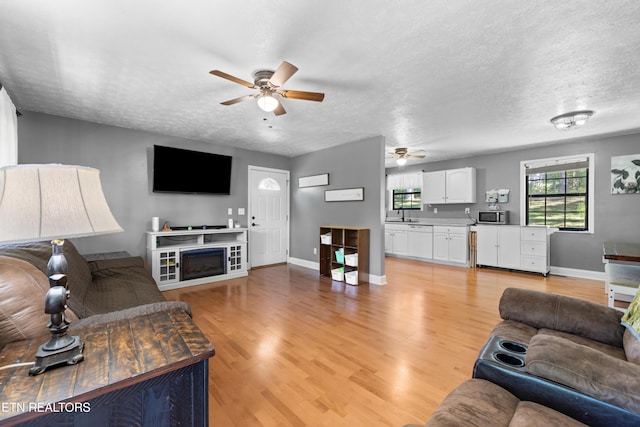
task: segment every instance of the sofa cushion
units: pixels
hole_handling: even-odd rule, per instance
[[[472,379],[464,382],[450,393],[438,407],[426,425],[428,427],[454,427],[467,426],[490,427],[545,427],[552,426],[577,427],[585,425],[565,415],[536,403],[520,400],[506,390],[488,381],[480,379]]]
[[[50,321],[50,315],[44,313],[45,297],[46,293],[50,287],[47,276],[38,269],[26,261],[6,256],[0,256],[0,347],[10,342],[42,336],[46,338],[48,331],[47,326]],[[78,318],[67,309],[66,314],[68,320],[72,321]]]
[[[68,269],[67,273],[68,281],[68,287],[71,292],[71,297],[67,302],[69,309],[73,311],[78,317],[87,317],[82,302],[88,287],[91,283],[91,273],[85,259],[79,253],[76,248],[70,240],[65,240],[63,251],[68,264]],[[51,242],[34,242],[0,247],[0,255],[5,255],[24,260],[32,264],[46,275],[47,273],[47,264],[52,253]]]
[[[566,386],[597,399],[628,410],[635,413],[640,413],[640,366],[629,362],[612,357],[602,352],[557,336],[538,334],[530,341],[525,361],[525,366],[528,373]]]
[[[166,300],[158,288],[153,278],[144,267],[144,261],[139,257],[129,257],[120,259],[95,261],[89,262],[93,280],[92,284],[85,294],[82,302],[84,309],[85,317],[97,314],[101,314],[137,306],[144,304],[164,302]]]
[[[583,345],[602,352],[621,360],[627,360],[624,349],[620,347],[610,345],[591,339],[568,333],[544,328],[538,331],[538,334],[550,335],[560,337],[566,339],[575,343]]]
[[[622,347],[622,336],[625,328],[620,325],[621,312],[609,307],[571,297],[544,292],[515,288],[507,288],[500,299],[499,308],[502,319],[518,321],[536,328],[546,328],[561,331],[596,340],[613,346]]]

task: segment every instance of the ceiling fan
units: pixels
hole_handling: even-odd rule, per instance
[[[273,95],[285,98],[322,102],[324,98],[324,93],[300,91],[283,89],[281,86],[288,80],[298,71],[297,67],[285,61],[284,60],[275,71],[271,70],[259,70],[253,73],[254,83],[249,82],[218,70],[213,70],[209,73],[252,89],[258,89],[258,93],[247,95],[229,100],[221,103],[223,105],[231,105],[251,99],[257,99],[258,104],[261,109],[267,112],[272,112],[277,116],[287,114],[281,102]]]
[[[404,147],[399,147],[392,151],[387,153],[390,154],[396,159],[396,163],[401,166],[407,163],[407,159],[413,158],[411,159],[425,158],[426,156],[423,150],[419,150],[414,152],[409,152],[408,148]]]

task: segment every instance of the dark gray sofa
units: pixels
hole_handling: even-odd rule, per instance
[[[66,240],[64,244],[64,253],[68,263],[68,287],[72,296],[67,302],[67,317],[72,321],[70,329],[88,324],[99,323],[175,308],[179,308],[191,315],[189,305],[183,302],[166,301],[154,280],[148,272],[141,257],[132,257],[94,261],[87,261],[77,250],[71,241]],[[44,313],[44,296],[49,287],[46,274],[48,261],[51,255],[51,245],[48,241],[25,244],[0,246],[0,347],[9,342],[46,335],[49,316]]]

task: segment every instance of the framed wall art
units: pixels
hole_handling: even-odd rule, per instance
[[[364,201],[364,187],[358,188],[343,189],[331,190],[325,190],[325,202],[355,201]]]
[[[640,194],[640,154],[617,156],[611,158],[611,194]]]
[[[312,176],[300,177],[298,187],[303,188],[317,186],[324,186],[329,185],[329,173],[314,175]]]

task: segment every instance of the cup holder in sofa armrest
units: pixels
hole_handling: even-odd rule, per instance
[[[479,356],[479,360],[483,360],[492,362],[510,369],[515,369],[523,372],[525,368],[525,356],[528,348],[527,344],[517,342],[504,338],[496,336],[492,336],[487,342],[480,352]]]
[[[500,348],[501,347],[506,350],[515,353],[524,354],[527,350],[527,346],[524,344],[506,340],[503,340],[499,341]]]
[[[502,352],[493,353],[494,359],[501,363],[511,366],[516,367],[524,367],[525,363],[521,357],[515,356]]]

